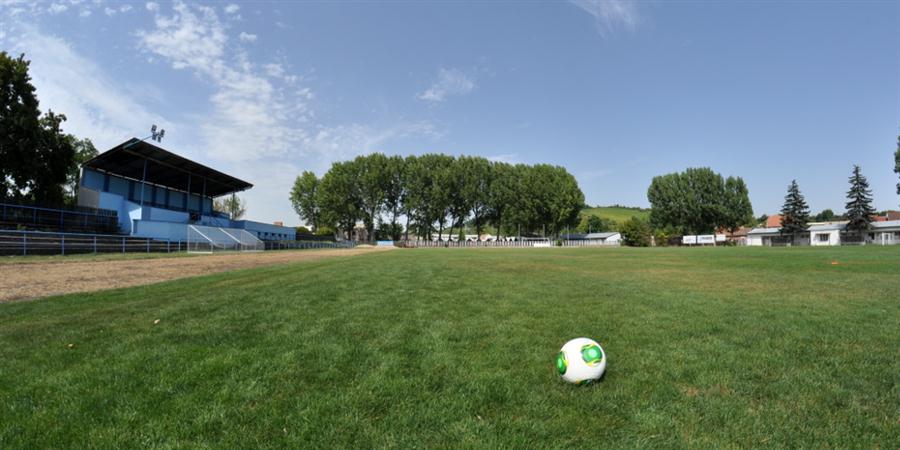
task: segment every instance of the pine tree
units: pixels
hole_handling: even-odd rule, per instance
[[[809,214],[809,209],[796,181],[792,179],[792,183],[789,185],[784,205],[781,211],[781,233],[795,236],[808,228]]]
[[[872,205],[872,193],[865,177],[861,175],[859,166],[855,165],[851,176],[849,180],[851,187],[847,194],[846,212],[845,214],[849,221],[847,229],[858,233],[862,233],[868,229],[875,211]]]

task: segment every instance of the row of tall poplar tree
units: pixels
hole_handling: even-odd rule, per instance
[[[567,228],[576,226],[584,201],[584,196],[575,178],[563,167],[544,164],[530,165],[490,161],[484,157],[435,154],[403,157],[372,153],[347,161],[337,162],[320,178],[310,171],[303,172],[296,180],[290,194],[292,204],[299,217],[315,231],[331,229],[349,238],[359,221],[364,225],[369,240],[376,238],[376,228],[381,236],[395,240],[409,239],[411,232],[417,238],[444,239],[457,233],[461,236],[468,225],[477,234],[490,230],[499,236],[526,235],[557,236]]]

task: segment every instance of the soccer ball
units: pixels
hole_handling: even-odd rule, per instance
[[[605,371],[607,363],[605,352],[596,341],[588,338],[577,338],[569,341],[561,348],[556,358],[556,368],[563,380],[578,385],[588,384],[600,378]]]

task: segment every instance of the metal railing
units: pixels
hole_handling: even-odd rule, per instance
[[[300,249],[323,249],[346,248],[352,248],[356,247],[357,243],[353,241],[338,241],[334,242],[330,241],[263,241],[265,246],[266,250],[277,250]]]
[[[216,227],[197,225],[187,225],[188,252],[209,253],[223,251],[259,251],[266,250],[263,242],[251,233],[241,229]]]
[[[546,247],[615,247],[619,246],[619,242],[607,242],[596,240],[566,240],[558,241],[546,239],[530,239],[528,240],[519,240],[471,241],[434,241],[422,240],[396,241],[395,245],[399,247],[408,248],[523,248]]]
[[[15,255],[26,256],[31,255],[62,255],[98,253],[170,253],[184,251],[188,248],[186,243],[181,241],[166,241],[117,235],[49,232],[10,230],[0,230],[0,255],[10,256]]]
[[[472,241],[443,241],[421,240],[410,240],[406,241],[396,241],[395,245],[399,247],[408,248],[476,248],[480,247],[491,248],[495,247],[502,248],[528,248],[535,247],[535,244],[544,245],[551,244],[550,240],[520,240]]]
[[[80,231],[95,230],[103,232],[115,232],[118,228],[117,212],[109,210],[81,208],[52,208],[6,203],[0,203],[0,222],[13,226],[22,226],[38,228],[47,228],[57,230],[61,232],[76,230]]]

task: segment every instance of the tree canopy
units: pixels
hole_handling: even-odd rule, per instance
[[[872,205],[872,194],[867,180],[861,173],[859,165],[854,165],[853,172],[849,179],[850,188],[847,194],[846,212],[845,215],[848,220],[847,229],[859,233],[868,230],[872,221],[872,217],[876,212]]]
[[[663,175],[653,178],[647,195],[652,207],[650,215],[650,223],[655,229],[671,228],[687,234],[700,234],[713,232],[719,228],[733,229],[753,223],[753,213],[746,184],[740,177],[729,177],[727,181],[719,174],[708,168],[689,168],[683,172]]]
[[[623,243],[628,246],[639,247],[647,247],[651,245],[652,241],[652,230],[650,224],[643,220],[637,217],[633,217],[620,225],[620,232],[622,236]]]
[[[827,222],[832,221],[839,218],[831,209],[826,209],[813,217],[816,222]]]
[[[0,52],[0,163],[0,199],[24,200],[48,204],[62,204],[65,200],[64,186],[70,179],[70,172],[75,165],[75,150],[72,139],[62,132],[61,123],[66,120],[65,116],[51,111],[41,114],[37,97],[28,72],[29,63],[22,54],[17,58],[12,58],[5,52]]]
[[[220,199],[215,200],[214,205],[215,210],[227,213],[232,220],[238,220],[246,213],[246,202],[238,196],[227,196]]]
[[[900,136],[898,136],[897,149],[895,152],[895,163],[894,172],[900,176]],[[898,183],[896,187],[897,189],[897,194],[900,195],[900,183]]]
[[[304,172],[297,180],[290,196],[299,216],[309,224],[314,216],[318,226],[328,225],[349,237],[357,222],[363,222],[370,240],[378,235],[399,239],[403,229],[397,222],[402,214],[407,218],[406,232],[430,240],[436,231],[441,240],[457,232],[462,236],[468,226],[473,226],[479,235],[486,225],[493,225],[499,234],[529,233],[557,236],[568,227],[575,227],[585,199],[574,177],[562,167],[541,164],[532,166],[492,162],[482,157],[466,156],[455,157],[442,154],[427,154],[403,158],[374,153],[334,164],[320,180],[310,172]]]
[[[319,181],[315,174],[309,171],[304,171],[301,175],[296,178],[290,194],[290,200],[293,208],[300,218],[311,227],[313,232],[317,230],[319,222],[319,204],[317,196]]]

